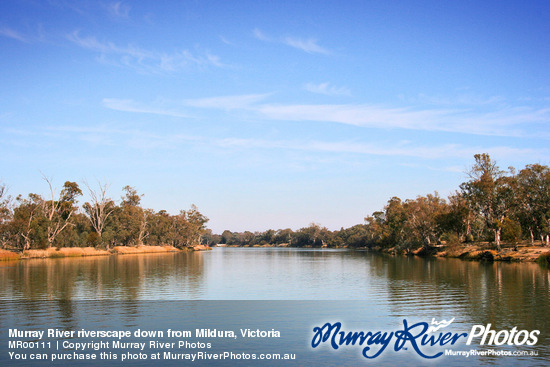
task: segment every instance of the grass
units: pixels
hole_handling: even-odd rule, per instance
[[[75,247],[57,248],[53,247],[48,249],[34,249],[24,251],[20,254],[16,252],[0,249],[0,261],[17,260],[21,259],[42,258],[61,258],[72,257],[95,256],[102,256],[114,254],[132,254],[155,253],[177,252],[183,251],[172,246],[138,246],[134,247],[122,246],[116,246],[110,251],[98,249],[91,247]]]
[[[18,253],[11,251],[0,249],[0,261],[5,261],[16,260],[20,259],[20,255]]]
[[[138,246],[134,247],[124,246],[115,246],[112,250],[113,253],[118,254],[132,254],[151,253],[174,252],[182,251],[172,246]]]
[[[22,253],[21,258],[56,258],[73,257],[92,256],[96,256],[109,255],[110,253],[105,250],[99,250],[92,247],[69,247],[67,248],[52,248],[41,250],[27,250]]]

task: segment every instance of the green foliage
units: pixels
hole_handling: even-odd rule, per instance
[[[501,238],[507,242],[516,243],[522,240],[524,235],[532,240],[550,238],[550,167],[538,164],[528,165],[517,174],[513,168],[503,172],[488,154],[475,154],[474,164],[468,173],[468,180],[459,186],[459,190],[444,200],[436,193],[405,200],[395,197],[390,198],[384,208],[366,217],[364,223],[333,232],[315,222],[296,231],[291,229],[267,230],[263,232],[232,232],[228,230],[219,235],[206,228],[208,220],[194,205],[176,214],[171,214],[163,210],[156,212],[141,207],[142,196],[134,187],[125,186],[118,206],[107,194],[107,185],[99,185],[99,189],[91,189],[87,184],[90,200],[78,208],[77,199],[82,193],[76,182],[66,181],[58,198],[50,183],[51,197],[47,200],[36,194],[30,194],[26,197],[18,196],[14,201],[7,195],[5,185],[0,185],[0,246],[22,250],[34,248],[88,246],[107,248],[117,245],[169,245],[177,247],[188,247],[203,244],[225,244],[231,246],[249,246],[266,245],[304,247],[348,247],[353,248],[376,247],[397,247],[408,250],[419,247],[432,247],[442,242],[455,245],[465,242],[492,241],[499,247]]]
[[[93,231],[88,233],[86,241],[87,245],[93,247],[99,247],[101,244],[101,237],[99,236],[97,232]]]
[[[511,243],[516,244],[520,242],[522,237],[522,231],[520,223],[517,221],[506,217],[502,224],[502,238],[503,240]]]
[[[36,194],[29,194],[27,198],[18,196],[12,210],[11,202],[5,194],[5,186],[0,185],[0,236],[2,247],[22,250],[54,247],[77,247],[90,246],[106,249],[118,245],[170,245],[178,247],[193,246],[203,243],[203,235],[210,234],[204,243],[212,243],[217,240],[211,232],[207,232],[206,225],[208,220],[193,204],[189,210],[182,210],[178,215],[171,215],[164,211],[156,212],[140,207],[141,197],[133,187],[125,186],[121,202],[119,206],[107,196],[107,185],[100,185],[98,190],[89,189],[91,200],[82,205],[83,212],[76,206],[78,197],[83,193],[75,182],[66,181],[60,193],[59,198],[55,198],[55,190],[49,180],[45,178],[50,187],[51,199],[47,200]]]

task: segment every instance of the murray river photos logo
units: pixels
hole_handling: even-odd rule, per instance
[[[517,326],[509,330],[493,330],[491,324],[483,325],[474,325],[468,333],[457,333],[446,330],[453,322],[454,318],[448,321],[444,320],[440,321],[433,319],[430,324],[423,322],[411,324],[404,318],[403,323],[403,329],[394,331],[344,331],[340,322],[326,323],[322,327],[317,326],[313,328],[313,336],[311,345],[314,349],[324,343],[336,350],[345,346],[358,346],[362,348],[361,354],[366,358],[372,359],[381,355],[391,345],[395,352],[412,349],[421,357],[429,359],[438,358],[445,353],[438,348],[452,346],[460,342],[470,345],[474,342],[487,346],[499,346],[504,345],[517,346],[526,345],[530,346],[535,345],[538,341],[539,330],[518,330]]]

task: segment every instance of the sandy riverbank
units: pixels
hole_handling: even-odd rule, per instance
[[[419,248],[408,253],[394,249],[386,249],[381,251],[396,254],[403,254],[414,255],[424,257],[436,257],[459,258],[464,260],[485,261],[531,262],[535,262],[545,260],[550,257],[550,248],[542,246],[521,245],[519,246],[504,246],[499,252],[486,243],[473,243],[475,244],[432,247],[425,247]]]
[[[212,249],[209,247],[200,245],[190,248],[179,249],[172,246],[137,246],[133,247],[125,246],[116,246],[110,250],[103,250],[90,247],[53,248],[40,250],[27,250],[21,253],[0,249],[0,261],[3,260],[7,261],[12,260],[39,258],[55,258],[72,257],[95,256],[121,255],[130,254],[162,253],[167,252],[198,251],[202,251]]]

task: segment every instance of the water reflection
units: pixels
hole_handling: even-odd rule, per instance
[[[453,259],[427,259],[387,256],[368,252],[336,250],[280,249],[271,248],[251,249],[223,248],[209,252],[111,256],[58,259],[38,259],[5,263],[0,266],[0,299],[7,301],[0,305],[0,324],[18,318],[20,327],[46,324],[50,327],[79,328],[85,320],[96,320],[95,328],[112,328],[113,318],[123,327],[142,327],[145,321],[154,325],[157,317],[162,318],[163,310],[158,310],[158,303],[142,302],[146,300],[335,300],[359,300],[342,312],[347,316],[365,315],[376,320],[378,329],[393,328],[404,318],[427,321],[456,318],[455,324],[467,333],[472,325],[491,323],[494,329],[542,330],[536,349],[543,355],[550,355],[550,322],[546,316],[550,311],[550,272],[532,263],[490,263],[470,262]],[[334,311],[324,314],[321,307],[314,310],[297,310],[297,315],[316,315],[321,318],[333,317]],[[501,363],[502,359],[487,358],[481,359],[486,363]],[[96,300],[90,308],[77,300]],[[194,317],[198,319],[202,316],[199,311]],[[103,315],[111,315],[108,322]]]
[[[130,255],[52,259],[29,259],[0,268],[1,281],[0,299],[50,300],[109,299],[133,300],[142,299],[169,299],[173,297],[173,289],[185,289],[184,298],[200,298],[203,273],[203,257],[190,253],[172,253],[166,254]]]

